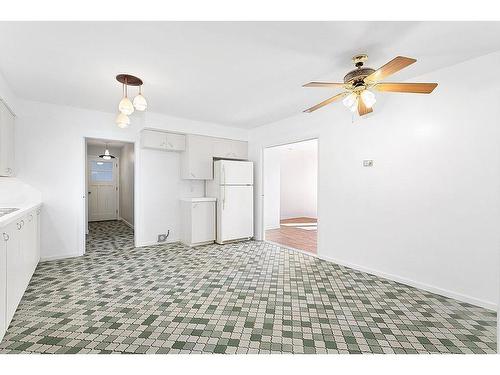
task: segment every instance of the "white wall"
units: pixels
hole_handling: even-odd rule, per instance
[[[134,145],[127,142],[121,149],[120,157],[119,161],[120,165],[119,172],[120,170],[119,183],[119,209],[120,217],[132,227],[134,224]]]
[[[492,308],[496,306],[499,294],[499,254],[500,232],[497,227],[500,220],[500,157],[498,146],[500,135],[500,91],[499,76],[492,77],[484,67],[500,65],[500,53],[495,53],[418,77],[414,81],[436,81],[440,84],[432,95],[378,94],[373,116],[352,123],[349,111],[338,102],[311,114],[303,114],[255,129],[250,134],[250,157],[256,161],[256,236],[262,238],[261,164],[262,147],[319,136],[318,253],[321,257],[476,304]],[[370,169],[362,167],[362,159],[374,159],[376,165]]]
[[[18,103],[18,99],[17,97],[10,88],[7,83],[3,75],[0,72],[0,99],[2,99],[15,114],[17,111]]]
[[[85,137],[107,139],[129,142],[135,142],[135,214],[136,244],[140,245],[155,242],[158,228],[174,227],[174,224],[168,222],[170,216],[160,215],[147,208],[153,206],[149,201],[143,202],[146,197],[143,189],[161,200],[170,197],[169,192],[164,190],[156,177],[159,173],[165,179],[175,170],[164,167],[161,163],[153,163],[151,155],[145,151],[145,164],[141,163],[142,151],[139,146],[139,130],[145,126],[153,128],[245,140],[247,136],[246,130],[161,115],[150,112],[132,117],[132,126],[128,129],[120,129],[114,125],[115,114],[35,102],[19,100],[16,123],[16,146],[18,177],[41,191],[44,203],[41,220],[42,224],[41,255],[43,259],[49,259],[81,255],[84,249],[83,235],[85,228],[84,212],[85,176]],[[141,174],[154,178],[153,181],[142,178]],[[159,158],[166,157],[164,152]]]
[[[141,236],[144,240],[142,244],[154,244],[157,240],[157,235],[170,232],[166,242],[175,242],[180,240],[180,216],[180,198],[189,197],[204,196],[204,181],[181,180],[180,175],[180,152],[166,152],[154,150],[144,149],[142,155],[141,191],[139,197],[142,203],[140,210],[141,217],[146,218],[147,225],[141,225]]]
[[[281,147],[274,147],[272,148],[268,148],[264,150],[264,161],[265,165],[263,169],[265,183],[263,187],[264,191],[265,201],[263,205],[264,215],[264,220],[265,230],[280,228],[280,201],[281,191],[280,183]]]
[[[280,213],[281,219],[302,217],[317,218],[317,161],[318,157],[317,150],[317,140],[315,139],[288,145],[280,146],[281,152],[281,163],[280,174],[281,178],[280,193]]]

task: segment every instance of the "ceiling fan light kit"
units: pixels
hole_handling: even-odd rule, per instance
[[[141,111],[145,111],[147,107],[147,103],[146,99],[142,94],[142,89],[143,81],[139,78],[132,75],[126,74],[120,74],[116,76],[116,80],[121,83],[123,88],[122,98],[119,103],[118,107],[119,113],[116,119],[116,123],[118,127],[122,128],[126,128],[130,125],[130,120],[128,116],[132,114],[136,110]],[[139,92],[137,96],[136,95],[132,102],[128,97],[128,86],[139,86]]]
[[[438,83],[399,83],[379,82],[385,78],[416,62],[416,59],[400,56],[395,58],[376,70],[368,67],[363,67],[368,58],[367,54],[361,54],[353,57],[353,62],[356,68],[345,75],[342,83],[334,82],[309,82],[302,87],[341,88],[347,91],[339,93],[304,111],[308,113],[312,112],[335,101],[342,100],[343,104],[353,112],[357,112],[361,117],[373,111],[373,107],[376,102],[375,94],[370,90],[376,90],[380,92],[416,93],[427,94],[431,93]]]

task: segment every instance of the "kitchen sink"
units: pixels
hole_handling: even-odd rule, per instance
[[[0,208],[0,217],[7,215],[16,211],[20,209],[18,208]]]

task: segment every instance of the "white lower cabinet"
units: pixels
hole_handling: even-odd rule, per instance
[[[0,232],[0,341],[2,340],[7,328],[6,325],[7,324],[6,319],[6,295],[7,291],[6,286],[6,281],[7,277],[6,270],[6,264],[7,260],[6,255],[6,242]]]
[[[194,246],[211,243],[215,242],[215,198],[186,198],[181,201],[182,228],[181,229],[181,242],[189,246]]]
[[[0,274],[3,281],[0,286],[0,296],[5,296],[2,300],[0,315],[2,322],[0,325],[0,336],[2,338],[11,321],[40,259],[39,230],[39,209],[30,210],[26,215],[0,229],[1,234],[0,261]]]

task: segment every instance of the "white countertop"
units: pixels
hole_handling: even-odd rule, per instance
[[[3,227],[7,225],[21,217],[31,210],[41,207],[42,202],[32,202],[19,205],[6,206],[2,205],[1,208],[18,208],[18,210],[4,216],[0,217],[0,227]]]
[[[18,219],[31,210],[39,208],[42,204],[42,199],[41,194],[38,190],[18,179],[14,177],[0,177],[0,207],[5,208],[18,208],[18,210],[6,215],[0,217],[0,227],[3,227]]]
[[[181,198],[181,201],[190,202],[215,202],[217,198],[213,197],[184,197],[186,198]]]

